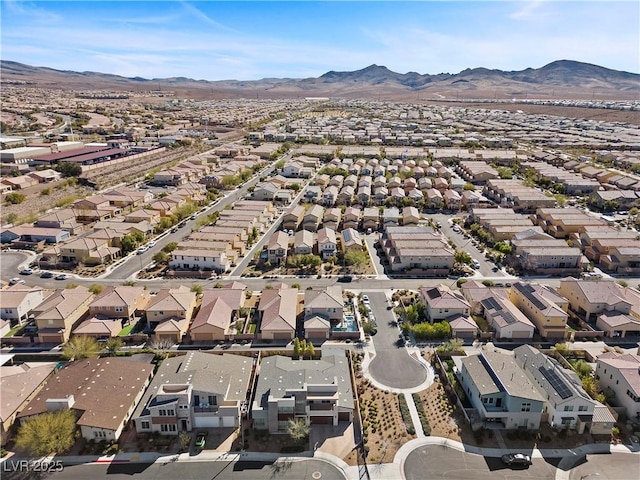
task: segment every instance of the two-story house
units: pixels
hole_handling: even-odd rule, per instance
[[[273,265],[281,265],[285,263],[289,246],[289,238],[287,234],[281,230],[272,235],[269,239],[267,247],[267,260]]]
[[[232,288],[222,288],[204,291],[200,308],[191,325],[189,332],[192,340],[197,342],[204,341],[223,341],[229,338],[235,331],[234,322],[238,320],[238,316],[245,303],[245,288],[238,286],[232,286]]]
[[[535,326],[542,337],[548,339],[558,339],[563,340],[566,336],[568,332],[568,328],[567,324],[568,318],[568,303],[567,299],[559,295],[552,289],[545,285],[535,284],[520,282],[515,282],[509,291],[509,298],[527,317]]]
[[[338,284],[320,289],[305,290],[304,305],[305,312],[304,314],[305,336],[310,339],[327,339],[330,337],[331,327],[337,324],[342,320],[344,312],[344,301],[342,295],[342,289]]]
[[[185,286],[181,286],[173,289],[162,289],[154,296],[152,296],[148,305],[145,310],[148,329],[153,331],[154,337],[159,340],[168,340],[176,342],[180,342],[187,331],[194,310],[197,302],[197,295]]]
[[[253,358],[230,354],[219,355],[196,351],[187,354],[168,358],[162,362],[153,380],[132,416],[137,433],[149,433],[158,432],[164,435],[177,435],[181,432],[202,428],[239,427],[241,412],[246,400],[253,366]]]
[[[322,360],[299,360],[277,355],[262,359],[260,372],[251,409],[254,428],[258,430],[267,430],[271,433],[285,433],[289,420],[303,419],[307,425],[321,424],[337,426],[341,425],[348,426],[353,420],[354,399],[351,384],[350,370],[345,355],[323,355]]]
[[[317,235],[318,252],[324,261],[325,260],[336,255],[337,249],[337,239],[335,230],[325,227],[318,230]]]
[[[597,357],[596,365],[595,377],[603,389],[611,389],[615,394],[615,406],[623,407],[627,418],[636,421],[640,419],[640,356],[628,353],[622,354],[614,352],[607,352]]]
[[[57,290],[32,310],[38,330],[38,338],[41,343],[53,343],[58,344],[65,343],[69,338],[73,329],[89,312],[89,306],[95,297],[86,287],[79,286],[69,289]]]
[[[263,340],[283,340],[290,341],[294,338],[297,327],[298,288],[289,288],[283,284],[279,289],[267,289],[262,292],[257,310],[259,318],[259,331],[260,335]]]
[[[425,305],[425,312],[427,319],[431,322],[443,320],[456,315],[468,316],[470,312],[470,306],[463,296],[449,289],[444,285],[440,285],[435,287],[422,287],[419,291],[421,297]]]
[[[467,356],[460,360],[459,377],[462,388],[480,418],[472,418],[476,422],[480,422],[484,425],[488,422],[499,422],[502,428],[535,430],[539,428],[544,407],[544,400],[542,396],[525,373],[519,366],[512,355],[488,350],[484,350],[476,354]]]
[[[24,323],[28,318],[29,314],[52,292],[44,290],[40,287],[32,287],[20,284],[17,284],[0,291],[0,318],[10,321],[13,326]]]

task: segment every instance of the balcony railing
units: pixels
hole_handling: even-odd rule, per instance
[[[322,411],[333,410],[334,406],[334,404],[320,404],[312,403],[308,405],[310,411]]]

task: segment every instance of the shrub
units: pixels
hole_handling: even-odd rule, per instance
[[[9,204],[21,204],[26,198],[27,197],[23,194],[18,192],[9,192],[5,197],[5,201]]]

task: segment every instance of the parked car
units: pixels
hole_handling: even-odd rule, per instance
[[[29,268],[27,268],[20,271],[21,276],[22,275],[32,275],[34,273],[33,269]]]
[[[528,466],[532,464],[530,456],[520,453],[512,453],[510,454],[506,454],[501,457],[502,462],[506,465],[521,466]]]
[[[353,277],[349,275],[343,275],[337,279],[337,282],[344,283],[348,283],[352,282]]]
[[[190,220],[195,220],[197,219],[197,215],[196,214],[192,214],[194,215],[191,215]]]
[[[367,295],[363,295],[362,299],[363,303],[363,304],[368,305],[370,304],[370,301],[368,296]]]
[[[176,226],[171,229],[171,233],[175,233],[178,232],[178,227]]]
[[[148,250],[148,247],[146,246],[142,246],[137,249],[137,254],[140,255],[144,253]]]
[[[68,278],[66,274],[59,274],[54,277],[56,281],[57,280],[66,280]]]
[[[54,275],[52,272],[48,271],[44,271],[40,274],[40,278],[49,279],[54,277]]]
[[[18,277],[14,277],[9,280],[9,285],[24,284],[25,284],[25,280],[22,279]]]
[[[197,437],[196,435],[195,445],[197,448],[204,449],[204,448],[206,444],[207,432],[198,432]]]
[[[154,241],[150,241],[147,245],[148,248],[153,248],[156,244],[156,242]]]

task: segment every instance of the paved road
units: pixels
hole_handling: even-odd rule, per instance
[[[389,387],[398,388],[411,388],[422,384],[427,378],[427,373],[424,367],[408,355],[406,348],[398,344],[400,331],[398,327],[390,323],[395,321],[392,311],[387,310],[387,299],[384,293],[369,291],[365,293],[370,297],[372,311],[376,318],[378,332],[373,338],[376,351],[376,355],[369,366],[369,372],[375,380]]]
[[[542,459],[534,459],[533,464],[527,469],[514,469],[504,466],[499,458],[493,458],[459,451],[441,446],[423,446],[413,451],[406,459],[404,466],[404,472],[407,480],[433,480],[437,479],[460,480],[490,480],[522,478],[532,480],[554,480],[556,467]]]
[[[260,172],[236,190],[224,192],[224,196],[219,199],[203,211],[196,214],[196,219],[193,220],[187,219],[183,225],[176,233],[167,232],[157,239],[155,246],[144,253],[140,255],[132,254],[127,257],[122,264],[111,271],[106,277],[107,279],[118,280],[122,280],[130,278],[140,270],[151,263],[153,256],[167,244],[171,242],[179,242],[184,240],[193,230],[197,228],[197,223],[199,216],[208,215],[216,211],[221,211],[238,200],[244,198],[250,187],[256,184],[261,176],[271,174],[276,166],[272,165],[265,170]]]
[[[457,233],[452,230],[452,224],[448,222],[452,217],[451,215],[439,214],[429,215],[436,222],[440,222],[442,226],[441,230],[460,250],[464,251],[479,262],[480,267],[477,271],[483,276],[488,277],[503,277],[504,273],[501,271],[493,272],[494,264],[486,260],[482,251],[471,242],[471,238],[466,239],[462,233]]]
[[[589,455],[585,457],[545,458],[534,457],[532,465],[528,468],[513,468],[503,465],[499,458],[468,453],[441,446],[425,446],[418,448],[408,455],[404,464],[404,473],[407,480],[443,479],[452,480],[492,480],[505,479],[553,480],[561,478],[575,480],[597,477],[601,480],[637,480],[640,458],[637,454],[628,454],[616,453],[604,455]]]
[[[290,462],[281,461],[269,462],[190,461],[186,462],[143,464],[88,464],[65,467],[62,472],[38,475],[33,472],[17,472],[7,471],[6,465],[2,472],[2,480],[31,480],[39,478],[45,478],[53,480],[81,480],[107,478],[114,480],[202,480],[206,479],[225,480],[310,480],[314,479],[331,480],[344,480],[345,478],[341,471],[331,464],[320,460],[310,459],[303,459]]]

